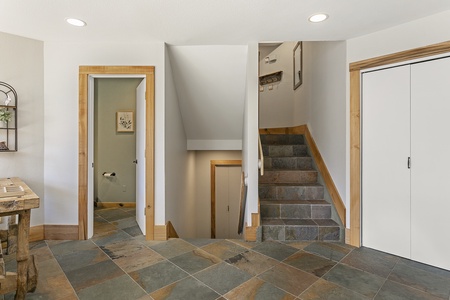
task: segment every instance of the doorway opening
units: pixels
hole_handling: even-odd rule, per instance
[[[141,120],[135,123],[136,135],[135,149],[137,163],[136,172],[136,218],[142,231],[150,241],[154,236],[154,133],[154,67],[117,67],[81,66],[79,72],[79,195],[79,239],[86,239],[92,237],[93,233],[94,205],[94,146],[95,142],[94,135],[94,90],[95,78],[140,78],[141,82],[136,91],[137,98],[136,105],[136,120]],[[115,170],[99,170],[102,179],[113,180]],[[109,125],[117,132],[117,111],[114,115],[114,123]],[[128,189],[127,185],[119,184],[121,191]]]
[[[240,194],[242,167],[242,160],[211,160],[211,238],[229,239],[227,238],[239,239],[243,237],[238,232],[240,205]]]

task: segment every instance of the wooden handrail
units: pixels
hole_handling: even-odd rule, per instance
[[[263,176],[264,174],[264,158],[260,134],[258,134],[259,150],[258,165],[259,163],[260,175]]]

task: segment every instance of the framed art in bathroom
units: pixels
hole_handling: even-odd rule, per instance
[[[134,132],[134,113],[131,111],[118,111],[116,114],[116,131],[119,132]]]

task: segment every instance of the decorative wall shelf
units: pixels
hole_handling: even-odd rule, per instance
[[[17,113],[17,102],[18,98],[15,89],[10,85],[4,82],[0,82],[0,152],[13,152],[17,151],[18,147],[17,122],[18,118]]]
[[[283,71],[279,71],[277,72],[272,73],[265,75],[263,75],[259,76],[259,84],[261,85],[272,84],[281,81],[282,77]]]

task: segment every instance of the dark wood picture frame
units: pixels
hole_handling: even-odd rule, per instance
[[[293,89],[296,90],[302,83],[302,64],[303,66],[302,57],[302,52],[303,54],[302,47],[302,42],[297,42],[297,43],[293,50]]]

